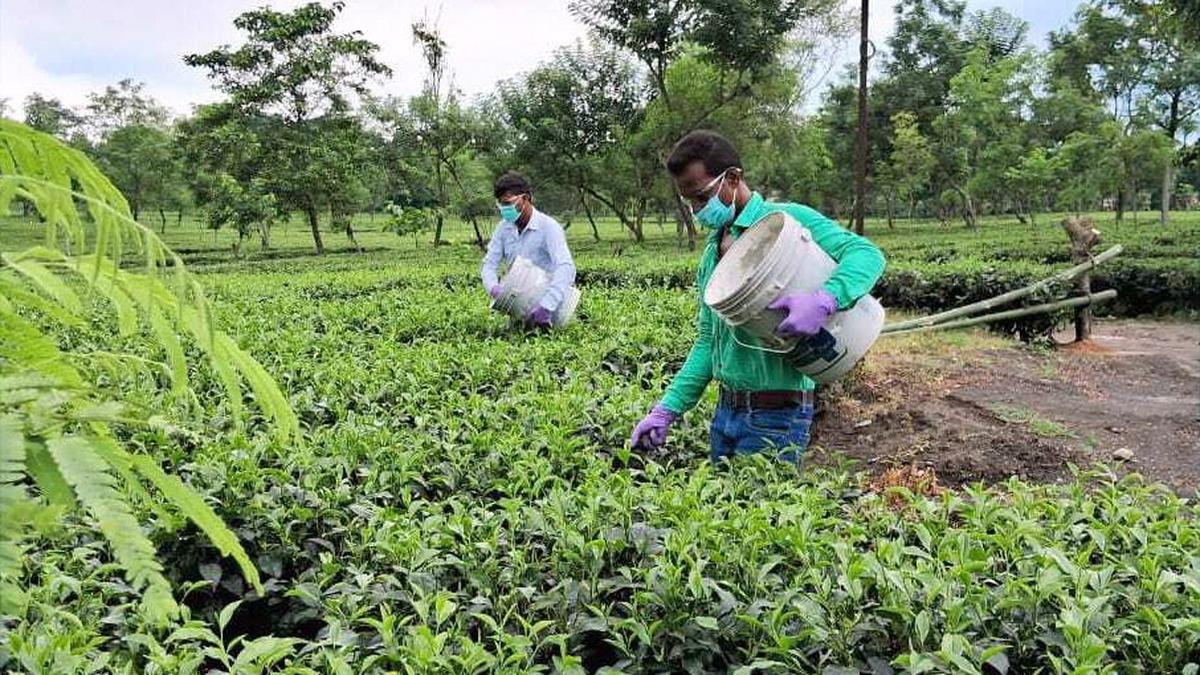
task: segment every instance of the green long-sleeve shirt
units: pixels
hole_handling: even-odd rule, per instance
[[[720,319],[703,301],[704,290],[716,266],[722,231],[717,229],[708,236],[697,274],[697,285],[700,296],[697,339],[681,369],[667,389],[661,404],[679,415],[694,407],[709,382],[714,379],[731,389],[739,391],[786,391],[813,390],[815,383],[776,354],[742,347],[731,336],[732,328]],[[869,292],[883,272],[885,262],[882,253],[873,243],[843,228],[811,207],[792,203],[769,203],[756,191],[729,228],[735,238],[767,214],[781,211],[788,214],[811,232],[814,241],[838,263],[836,270],[823,286],[836,298],[839,309],[845,309]]]

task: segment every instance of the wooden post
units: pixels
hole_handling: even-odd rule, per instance
[[[854,232],[860,235],[864,234],[867,183],[866,179],[868,158],[867,143],[867,76],[869,56],[868,52],[870,42],[868,36],[869,20],[869,0],[862,0],[861,5],[860,49],[857,134],[856,147],[856,194],[854,214]]]
[[[1061,223],[1070,240],[1072,261],[1082,263],[1091,259],[1091,249],[1100,242],[1100,234],[1091,218],[1067,217]],[[1092,313],[1090,303],[1078,307],[1075,312],[1075,342],[1081,342],[1089,339],[1092,327]],[[1076,280],[1078,290],[1085,296],[1091,295],[1090,270],[1079,275]]]

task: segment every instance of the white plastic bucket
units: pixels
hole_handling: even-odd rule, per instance
[[[492,308],[506,314],[519,321],[524,321],[542,297],[549,285],[550,278],[545,271],[524,257],[517,257],[501,282],[501,290],[499,296],[492,302]],[[556,327],[566,326],[573,318],[580,299],[580,291],[572,286],[568,290],[558,308],[552,314],[552,324]]]
[[[733,330],[734,339],[747,347],[780,354],[792,365],[818,383],[827,383],[845,375],[862,358],[879,335],[884,322],[884,309],[873,296],[864,296],[851,308],[834,314],[824,328],[815,336],[803,338],[784,338],[774,332],[786,313],[766,307],[777,298],[788,293],[817,290],[833,273],[838,264],[814,242],[810,232],[787,214],[777,212],[765,216],[745,231],[729,248],[716,267],[705,290],[704,300]]]

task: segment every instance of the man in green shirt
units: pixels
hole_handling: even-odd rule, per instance
[[[800,337],[817,334],[834,312],[846,309],[871,290],[884,269],[884,256],[872,242],[852,233],[810,207],[794,203],[770,202],[747,186],[739,154],[728,140],[712,131],[691,132],[677,143],[666,163],[680,195],[690,203],[696,218],[709,232],[696,277],[700,298],[720,258],[739,235],[769,213],[783,211],[811,232],[814,242],[839,263],[833,275],[816,291],[787,294],[769,306],[786,314],[776,330],[782,335]],[[732,335],[733,329],[701,301],[698,319],[698,337],[682,367],[660,401],[636,427],[629,442],[636,448],[656,447],[664,443],[670,425],[696,404],[709,382],[716,379],[720,386],[719,404],[710,428],[711,460],[716,461],[769,450],[785,461],[796,463],[808,442],[813,413],[813,381],[776,354],[742,346]]]

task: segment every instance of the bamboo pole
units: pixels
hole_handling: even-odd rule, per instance
[[[1069,280],[1118,255],[1122,250],[1122,246],[1115,245],[1090,260],[1024,287],[981,301],[928,316],[907,320],[884,326],[881,333],[889,333],[938,324],[953,318],[968,315],[1019,299],[1057,283]]]
[[[1088,305],[1109,300],[1117,296],[1117,290],[1109,289],[1098,293],[1047,303],[1009,310],[992,314],[967,318],[955,321],[907,328],[902,330],[894,330],[887,333],[893,335],[934,330],[960,328],[995,321],[1014,318],[1057,310]]]

